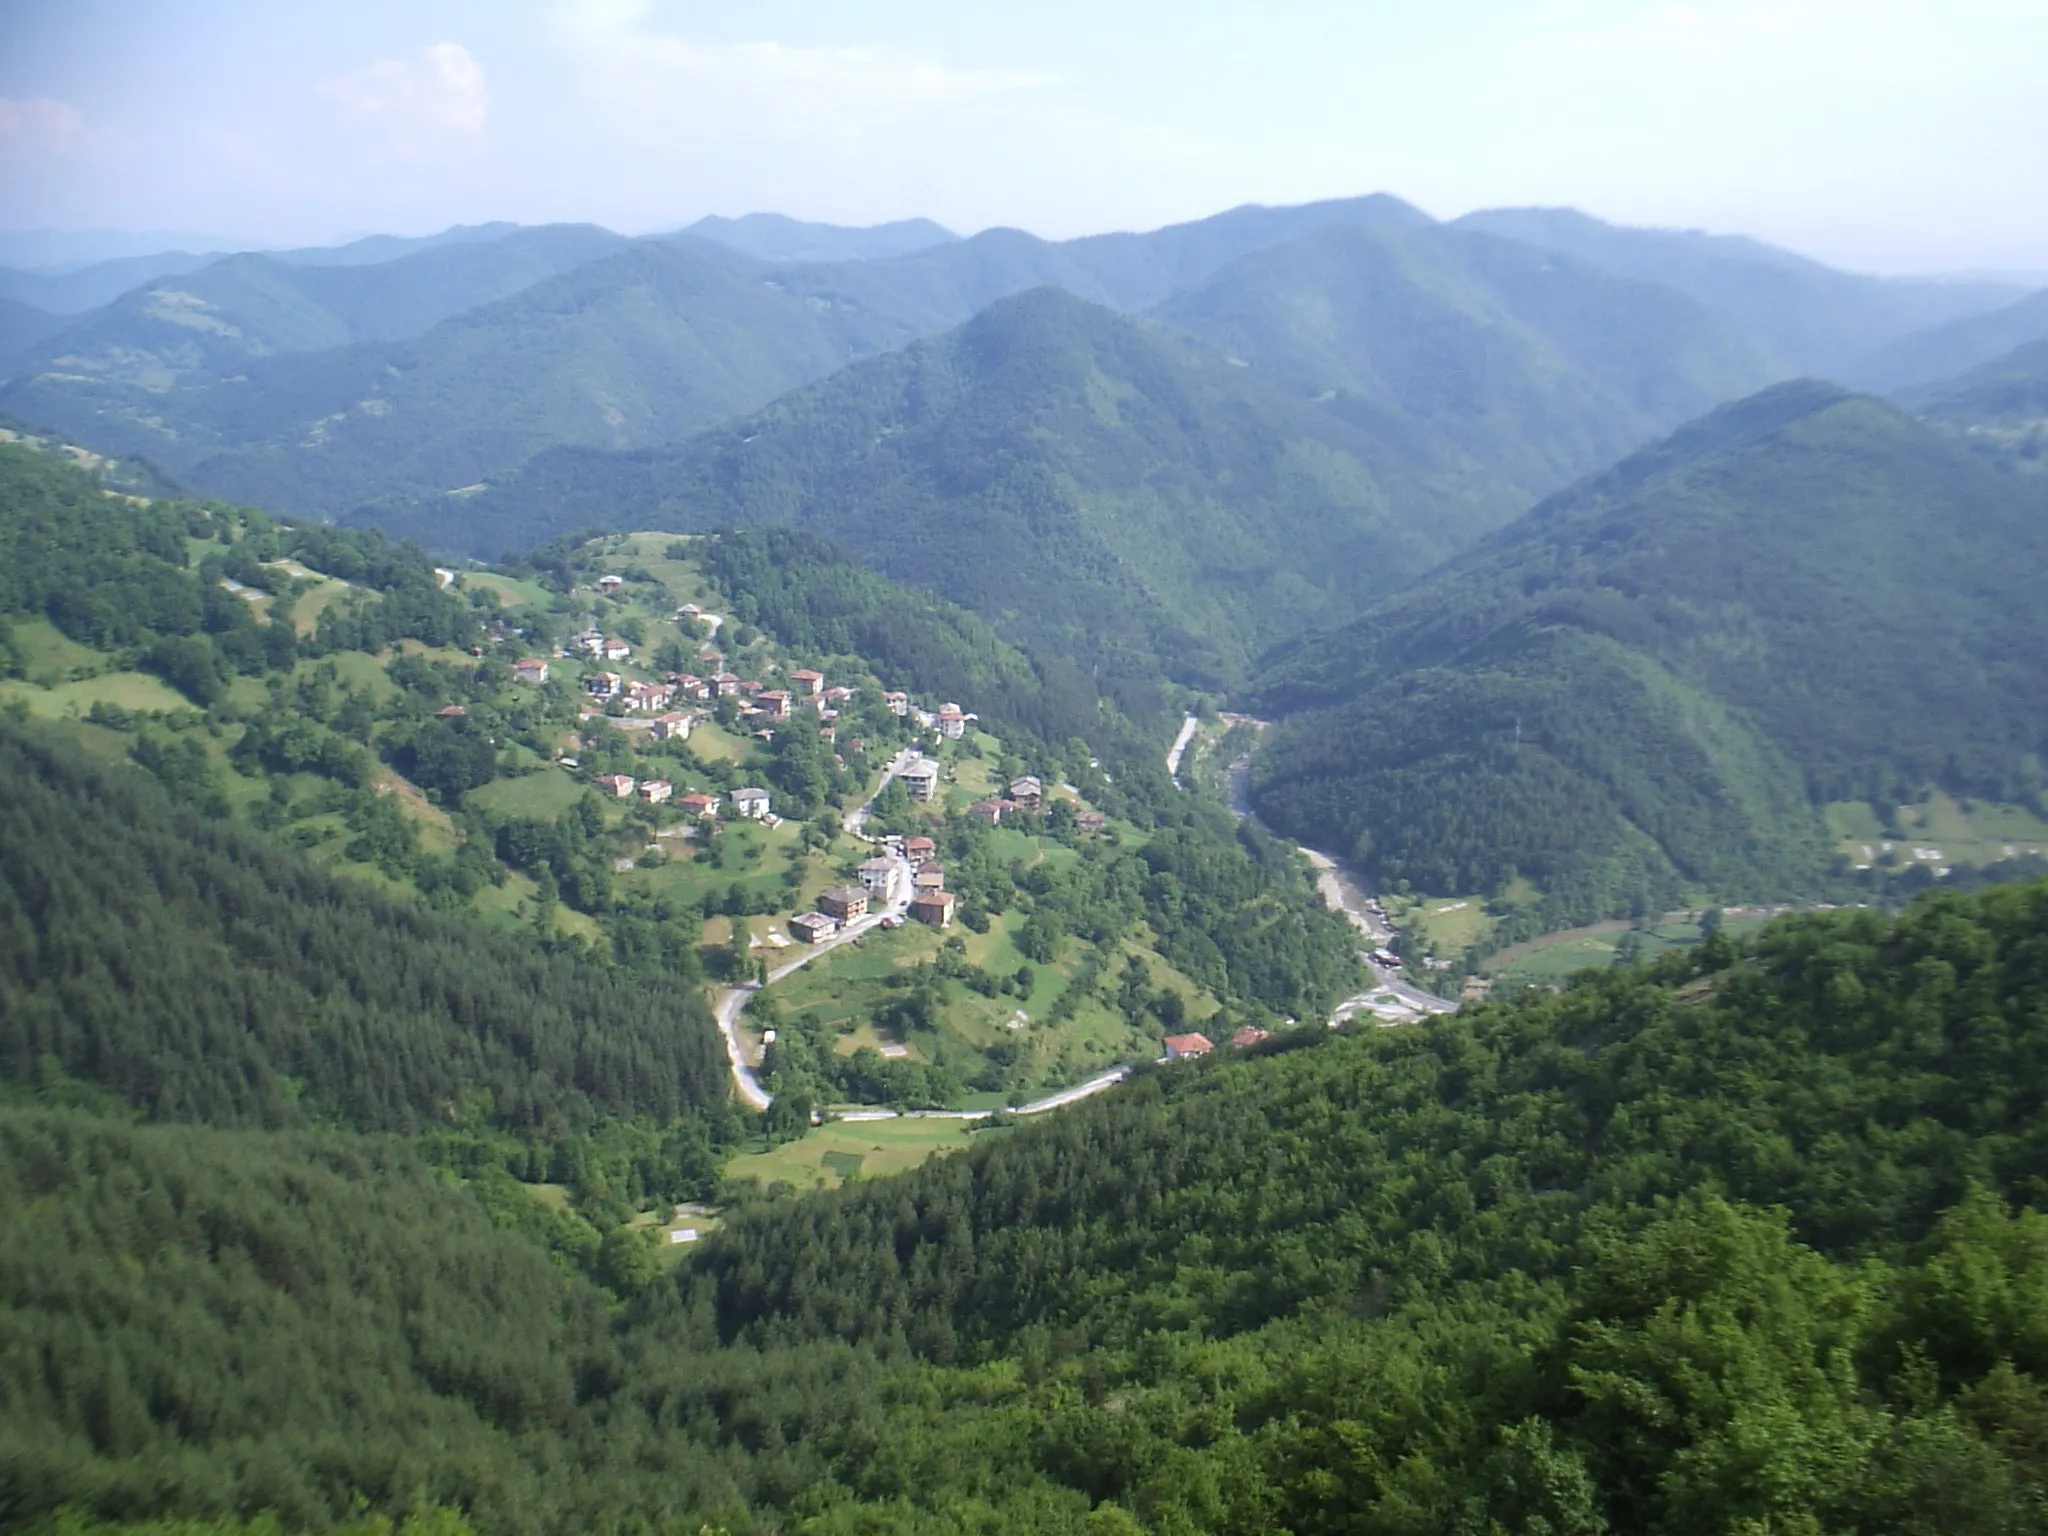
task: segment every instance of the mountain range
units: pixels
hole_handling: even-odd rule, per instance
[[[0,296],[44,310],[75,306],[83,284],[120,280],[126,292],[61,324],[11,309],[0,332],[1,410],[122,454],[143,455],[192,488],[330,516],[466,488],[556,446],[637,449],[675,444],[863,357],[956,327],[996,300],[1043,285],[1125,313],[1153,312],[1252,361],[1343,392],[1412,393],[1417,411],[1470,367],[1520,369],[1525,329],[1575,330],[1566,358],[1614,396],[1613,375],[1635,370],[1602,429],[1569,424],[1583,398],[1546,421],[1548,378],[1510,383],[1478,413],[1476,458],[1509,465],[1505,481],[1525,502],[1702,408],[1799,371],[1835,371],[1933,328],[1981,319],[1978,333],[2023,341],[2024,316],[1982,318],[2021,299],[2021,290],[1991,284],[1888,281],[1840,273],[1751,242],[1611,227],[1577,214],[1512,209],[1443,225],[1384,195],[1283,208],[1248,207],[1162,230],[1051,242],[1000,228],[960,240],[924,220],[852,231],[765,215],[702,221],[677,235],[632,243],[590,227],[469,226],[417,241],[374,236],[345,246],[211,260],[180,257],[163,273],[0,274]],[[695,255],[708,270],[663,281],[629,249]],[[536,389],[521,389],[535,324],[550,338]],[[1225,270],[1303,241],[1265,274]],[[1501,316],[1504,362],[1472,347]],[[374,419],[405,419],[403,451]],[[1320,315],[1340,316],[1337,335],[1313,335]],[[1925,357],[1956,356],[1929,336]]]

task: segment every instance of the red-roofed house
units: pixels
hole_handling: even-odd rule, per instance
[[[1166,1037],[1164,1042],[1167,1061],[1189,1059],[1207,1054],[1214,1048],[1212,1042],[1200,1033],[1189,1033]]]
[[[609,791],[617,798],[626,798],[633,794],[637,781],[631,776],[620,774],[598,775],[593,781],[598,787]]]
[[[788,674],[796,692],[806,696],[819,694],[823,688],[824,676],[821,672],[807,669],[800,669]]]

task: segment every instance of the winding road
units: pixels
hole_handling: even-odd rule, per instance
[[[1369,884],[1347,865],[1329,854],[1297,844],[1316,872],[1319,890],[1328,906],[1346,917],[1368,941],[1370,948],[1359,951],[1375,983],[1369,990],[1341,1001],[1334,1010],[1330,1021],[1333,1026],[1362,1011],[1374,1012],[1385,1022],[1396,1022],[1372,1000],[1391,993],[1411,1015],[1455,1013],[1460,1005],[1407,983],[1396,968],[1383,966],[1373,959],[1369,950],[1388,947],[1396,935],[1371,895]],[[1226,797],[1231,814],[1261,825],[1249,801],[1250,753],[1229,765],[1226,778]],[[1262,731],[1266,722],[1245,720]]]
[[[751,1109],[766,1110],[773,1101],[748,1058],[749,1046],[740,1024],[741,1014],[765,983],[749,982],[722,991],[713,1007],[723,1037],[736,1092]],[[899,850],[892,855],[898,865],[891,900],[882,907],[845,925],[836,935],[802,948],[793,958],[766,973],[766,984],[773,984],[840,946],[853,942],[888,918],[903,919],[914,893],[914,868]],[[1129,1066],[1115,1066],[1082,1083],[1012,1109],[1011,1114],[1032,1115],[1073,1103],[1113,1086],[1128,1076]],[[862,830],[878,797],[903,769],[921,755],[913,749],[906,749],[890,762],[872,794],[846,818],[845,829],[861,840],[872,842]],[[990,1111],[927,1110],[900,1112],[909,1118],[983,1119]],[[851,1122],[899,1117],[897,1110],[852,1111],[838,1117]]]

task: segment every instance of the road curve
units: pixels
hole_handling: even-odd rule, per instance
[[[1170,776],[1177,781],[1181,762],[1188,746],[1198,729],[1199,722],[1197,715],[1187,714],[1176,738],[1167,754],[1166,761]]]

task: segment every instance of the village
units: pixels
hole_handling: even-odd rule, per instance
[[[1109,1083],[1133,1060],[1181,1061],[1267,1039],[1262,1023],[1222,1019],[1219,1003],[1141,944],[1105,956],[1071,940],[1040,960],[1020,953],[1022,912],[992,913],[971,879],[964,897],[945,856],[947,840],[979,831],[1008,869],[1062,868],[1086,839],[1132,837],[1063,778],[1014,761],[965,699],[921,698],[830,662],[789,657],[718,609],[718,595],[667,569],[656,586],[605,570],[568,594],[584,621],[547,649],[511,664],[513,682],[554,695],[573,689],[575,729],[563,733],[549,765],[623,810],[648,834],[640,855],[618,854],[615,876],[629,888],[671,889],[693,869],[730,869],[745,884],[748,899],[706,908],[704,943],[741,959],[717,1005],[741,1099],[765,1109],[772,1081],[806,1038],[848,1070],[872,1058],[885,1073],[912,1073],[903,1108],[949,1103],[967,1117],[1007,1107],[1027,1112]],[[842,788],[795,810],[772,776],[783,736],[819,741]],[[1102,996],[1096,977],[1132,963],[1172,1006],[1149,1035]],[[896,1006],[899,985],[934,973],[955,974],[944,1009],[911,1025]],[[771,878],[776,848],[790,861],[779,880]],[[995,996],[981,975],[1013,977]]]

